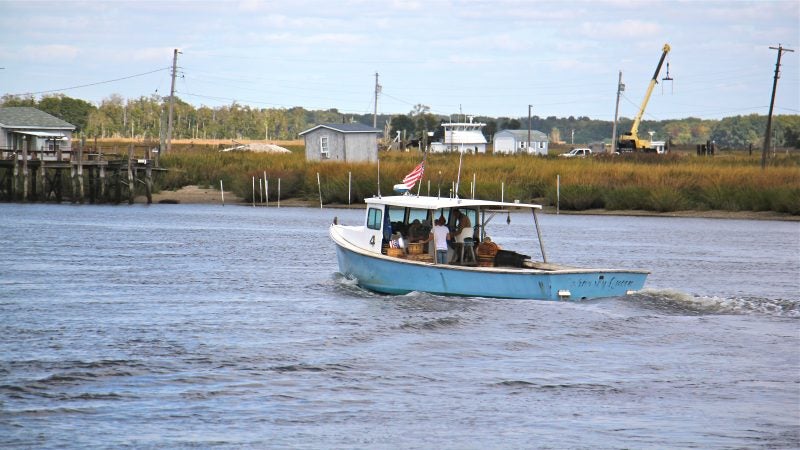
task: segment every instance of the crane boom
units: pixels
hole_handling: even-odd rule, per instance
[[[662,54],[646,92],[644,99],[634,120],[629,133],[623,134],[619,137],[618,148],[621,150],[628,150],[647,149],[650,143],[645,141],[638,138],[638,129],[645,110],[648,103],[654,87],[657,83],[657,78],[659,74],[667,55],[671,49],[668,44],[664,44]]]

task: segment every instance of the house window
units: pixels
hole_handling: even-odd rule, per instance
[[[321,136],[320,139],[320,145],[321,159],[329,159],[330,157],[328,143],[328,137],[326,136]]]

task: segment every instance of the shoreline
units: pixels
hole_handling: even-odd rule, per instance
[[[694,210],[667,212],[661,212],[638,210],[614,210],[592,209],[581,211],[559,211],[558,214],[569,215],[635,216],[642,217],[708,218],[712,219],[747,220],[767,220],[800,222],[800,216],[768,211],[734,211],[712,210],[702,211]],[[176,191],[162,191],[152,194],[153,203],[196,204],[222,204],[219,190],[211,188],[201,188],[197,186],[186,186]],[[281,199],[281,206],[290,207],[318,207],[320,202],[298,199]],[[253,205],[229,191],[224,191],[225,203],[246,206]],[[335,209],[361,209],[363,205],[328,204],[323,207]],[[541,210],[545,214],[557,214],[555,208],[550,206],[546,206]],[[136,196],[136,203],[146,202],[144,196]],[[277,201],[271,201],[269,207],[277,204]]]

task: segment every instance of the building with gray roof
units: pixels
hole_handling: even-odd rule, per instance
[[[71,149],[72,134],[77,127],[69,123],[34,107],[0,107],[0,150],[16,150],[21,149],[25,146],[32,151],[55,151],[59,149]]]

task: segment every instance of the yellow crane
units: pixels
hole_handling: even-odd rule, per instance
[[[631,127],[630,132],[622,134],[619,138],[617,144],[617,150],[621,152],[640,151],[652,151],[651,146],[651,141],[638,138],[638,129],[643,115],[654,87],[658,83],[657,78],[667,55],[671,49],[668,44],[664,44],[663,48],[663,52],[659,61],[657,67],[648,87],[643,101]]]

